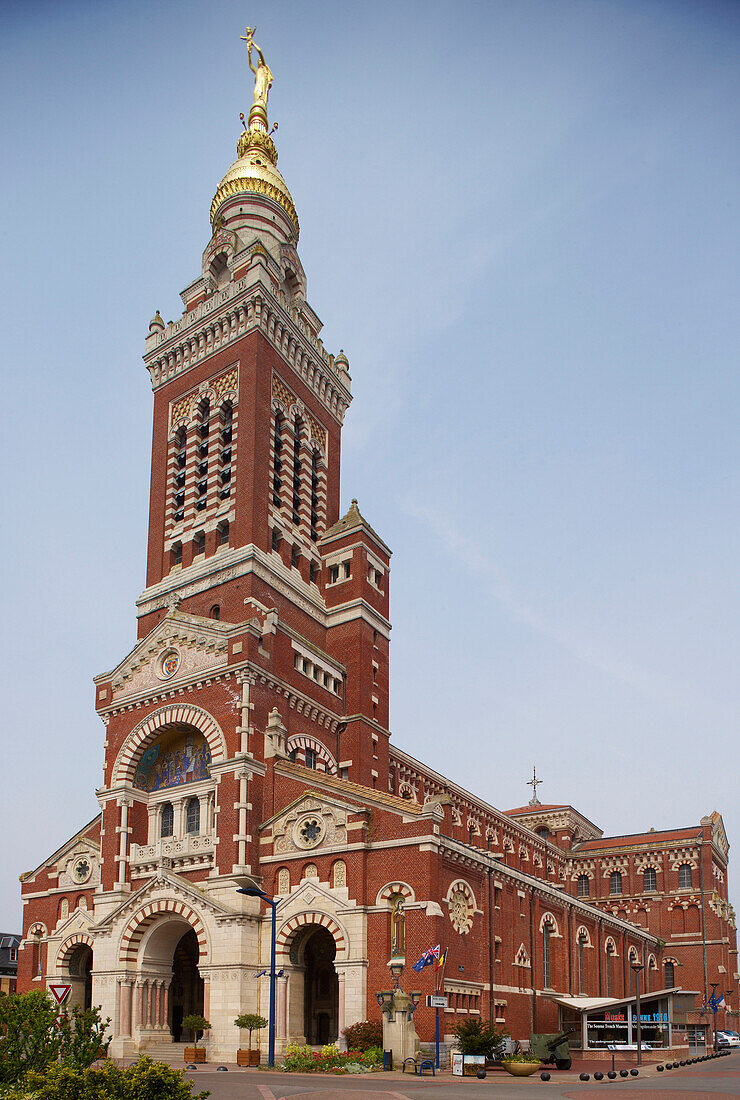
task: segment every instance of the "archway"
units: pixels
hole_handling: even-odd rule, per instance
[[[72,991],[70,1005],[78,1005],[85,1010],[89,1010],[92,1006],[92,976],[93,954],[91,947],[84,943],[79,943],[72,950],[68,957],[67,968]]]
[[[334,964],[336,949],[333,937],[325,927],[313,926],[306,936],[303,957],[305,969],[304,978],[304,1032],[307,1044],[322,1046],[338,1040],[339,1011],[339,983]]]
[[[140,965],[138,1024],[140,1037],[149,1033],[157,1033],[162,1039],[170,1035],[174,1042],[190,1041],[193,1037],[191,1032],[183,1029],[181,1020],[189,1014],[205,1014],[205,987],[199,968],[201,953],[199,938],[194,928],[180,916],[162,916],[153,926],[142,947]]]
[[[183,1033],[182,1022],[183,1018],[191,1014],[204,1015],[204,983],[198,969],[198,961],[199,955],[197,937],[192,929],[183,935],[174,951],[173,960],[171,996],[171,1013],[170,1024],[173,1041],[180,1042],[183,1038],[190,1039],[195,1038],[188,1030]]]

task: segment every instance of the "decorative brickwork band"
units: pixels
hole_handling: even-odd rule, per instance
[[[65,939],[60,946],[57,952],[56,961],[56,970],[60,972],[68,968],[70,960],[76,949],[81,944],[86,945],[93,949],[94,947],[94,941],[92,937],[83,933],[77,933]]]
[[[336,948],[336,960],[346,960],[348,956],[348,941],[344,932],[336,921],[328,915],[315,911],[307,911],[291,918],[278,931],[276,941],[276,958],[282,965],[290,962],[290,944],[296,932],[308,925],[313,925],[325,928],[333,937]]]
[[[145,905],[130,919],[122,936],[119,952],[119,960],[120,964],[136,963],[142,938],[153,924],[164,915],[178,916],[188,923],[196,933],[199,949],[199,966],[208,960],[209,948],[207,934],[200,918],[186,902],[167,898],[154,901]]]
[[[139,761],[148,742],[152,740],[167,727],[177,725],[190,726],[200,731],[208,742],[213,762],[220,761],[226,758],[226,742],[221,728],[212,716],[199,708],[191,706],[172,706],[160,709],[141,721],[127,737],[116,761],[113,771],[112,783],[132,783]]]

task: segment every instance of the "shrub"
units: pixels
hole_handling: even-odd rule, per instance
[[[50,1065],[44,1074],[30,1073],[26,1082],[33,1100],[205,1100],[211,1093],[203,1091],[194,1095],[192,1091],[194,1083],[184,1078],[182,1072],[174,1070],[162,1063],[153,1063],[147,1058],[143,1058],[126,1069],[121,1069],[111,1063],[107,1063],[99,1069],[82,1069],[56,1064]]]
[[[0,1082],[9,1084],[18,1081],[29,1071],[43,1072],[48,1064],[58,1058],[61,1042],[61,1034],[56,1026],[57,1008],[45,991],[34,991],[26,994],[11,994],[0,997]]]
[[[105,1034],[111,1018],[102,1021],[99,1008],[84,1009],[74,1005],[71,1015],[65,1012],[60,1019],[59,1029],[61,1033],[61,1056],[63,1063],[75,1068],[85,1069],[98,1059],[105,1056],[111,1041],[110,1037],[106,1039]]]
[[[286,1049],[283,1061],[280,1067],[284,1072],[339,1072],[360,1073],[372,1068],[382,1059],[381,1050],[376,1048],[363,1052],[354,1050],[344,1053],[340,1052],[336,1044],[330,1044],[315,1052],[309,1047],[291,1043]]]
[[[354,1051],[365,1051],[372,1048],[382,1048],[383,1036],[382,1022],[378,1020],[366,1020],[346,1027],[342,1033],[346,1040],[348,1049]]]
[[[453,1030],[456,1040],[456,1046],[463,1054],[476,1055],[484,1055],[491,1060],[494,1051],[501,1043],[507,1032],[497,1032],[492,1025],[476,1017],[464,1021],[457,1025]]]

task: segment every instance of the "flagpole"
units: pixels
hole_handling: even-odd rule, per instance
[[[440,1054],[439,1023],[439,1006],[435,1010],[436,1022],[436,1069],[440,1069]],[[442,974],[441,979],[437,971],[436,990],[436,995],[439,996],[440,988],[444,988],[443,983],[444,971],[447,959],[447,948],[443,949],[443,961],[441,970]]]

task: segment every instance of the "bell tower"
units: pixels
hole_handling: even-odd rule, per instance
[[[297,250],[300,229],[295,205],[277,164],[278,152],[268,128],[267,99],[272,75],[248,28],[248,57],[255,76],[254,102],[237,144],[237,157],[217,187],[210,210],[211,236],[203,253],[200,275],[182,291],[183,316],[165,324],[158,311],[150,323],[144,358],[154,389],[154,408],[147,586],[139,601],[140,637],[147,633],[173,603],[194,614],[243,619],[243,599],[251,593],[264,598],[275,573],[315,602],[322,568],[319,540],[339,517],[339,473],[342,421],[352,397],[347,357],[328,353],[320,338],[321,322],[306,300],[306,278]]]
[[[307,279],[298,254],[300,227],[295,205],[281,170],[266,107],[273,76],[250,28],[246,30],[247,55],[255,80],[253,102],[237,142],[236,157],[217,186],[210,210],[211,235],[202,255],[200,274],[181,293],[183,312],[179,319],[165,323],[158,311],[150,323],[144,358],[155,391],[146,590],[138,600],[139,639],[145,638],[174,608],[183,615],[237,625],[257,622],[277,639],[236,643],[240,658],[270,675],[301,715],[305,727],[306,703],[296,701],[306,692],[324,707],[322,737],[336,774],[388,790],[388,582],[390,550],[361,515],[356,500],[340,518],[341,428],[351,397],[350,367],[345,353],[331,354],[321,342],[321,322],[307,300]],[[296,755],[294,738],[288,751],[299,762],[314,761],[315,749]]]

